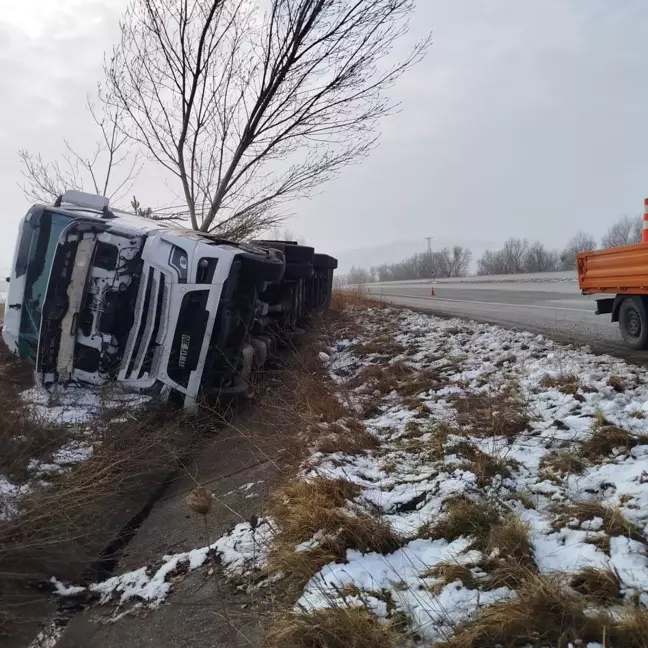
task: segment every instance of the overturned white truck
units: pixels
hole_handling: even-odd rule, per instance
[[[51,206],[33,205],[21,223],[9,283],[3,330],[4,341],[14,353],[33,364],[37,383],[46,387],[73,382],[100,385],[115,380],[128,389],[149,393],[193,409],[201,401],[245,392],[251,370],[265,365],[279,347],[294,343],[311,315],[328,308],[337,261],[331,256],[315,253],[313,248],[282,241],[239,243],[111,209],[107,198],[69,190]]]

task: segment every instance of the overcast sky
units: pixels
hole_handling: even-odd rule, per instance
[[[353,248],[369,248],[402,241],[417,242],[428,236],[481,246],[500,243],[511,235],[539,239],[552,246],[560,246],[579,228],[600,237],[610,222],[625,214],[640,214],[648,188],[647,160],[648,104],[648,3],[644,0],[420,0],[411,35],[413,41],[432,29],[435,41],[426,59],[396,86],[393,94],[402,104],[402,111],[384,121],[380,146],[362,165],[347,169],[337,181],[324,186],[315,198],[292,205],[296,215],[286,226],[321,249],[338,254]],[[96,138],[84,109],[85,98],[100,78],[103,53],[114,41],[125,0],[6,0],[0,13],[0,185],[3,196],[0,268],[10,265],[17,224],[29,206],[18,186],[20,177],[17,150],[23,147],[52,159],[61,153],[63,136],[81,149]],[[162,180],[151,173],[142,176],[136,192],[149,202],[164,202],[167,196]]]

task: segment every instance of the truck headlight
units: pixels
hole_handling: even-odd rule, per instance
[[[171,250],[169,261],[169,265],[176,270],[178,277],[178,283],[187,283],[188,271],[188,256],[185,250],[179,247],[174,245]]]

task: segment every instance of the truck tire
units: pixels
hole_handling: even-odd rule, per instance
[[[284,275],[285,265],[283,259],[278,256],[268,258],[266,257],[255,257],[251,255],[245,255],[243,261],[246,271],[254,274],[260,282],[265,282],[276,283],[280,281]]]
[[[329,269],[333,270],[337,269],[338,265],[337,259],[328,255],[315,253],[314,255],[313,264],[316,269]]]
[[[619,322],[621,334],[627,346],[633,349],[646,349],[648,346],[648,313],[644,299],[639,296],[629,296],[622,301],[619,311]]]
[[[314,248],[307,246],[298,245],[292,242],[269,240],[257,240],[251,242],[261,247],[266,247],[278,250],[284,253],[285,257],[287,263],[312,263],[314,255]]]
[[[312,263],[289,263],[286,264],[284,275],[284,280],[291,280],[310,279],[313,275],[314,270]]]

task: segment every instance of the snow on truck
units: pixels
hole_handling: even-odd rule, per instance
[[[648,199],[644,200],[643,238],[642,243],[577,254],[577,265],[579,286],[583,294],[592,295],[611,295],[597,299],[597,314],[610,314],[612,322],[618,322],[623,339],[627,346],[634,349],[648,349]]]
[[[33,365],[37,383],[49,388],[57,384],[78,383],[101,385],[114,380],[128,389],[156,395],[193,409],[201,399],[245,392],[251,369],[263,366],[278,347],[296,342],[309,316],[328,307],[337,260],[310,247],[282,241],[231,242],[206,233],[180,228],[110,208],[108,198],[76,191],[67,191],[50,206],[34,205],[21,222],[11,271],[2,336],[12,351]]]

